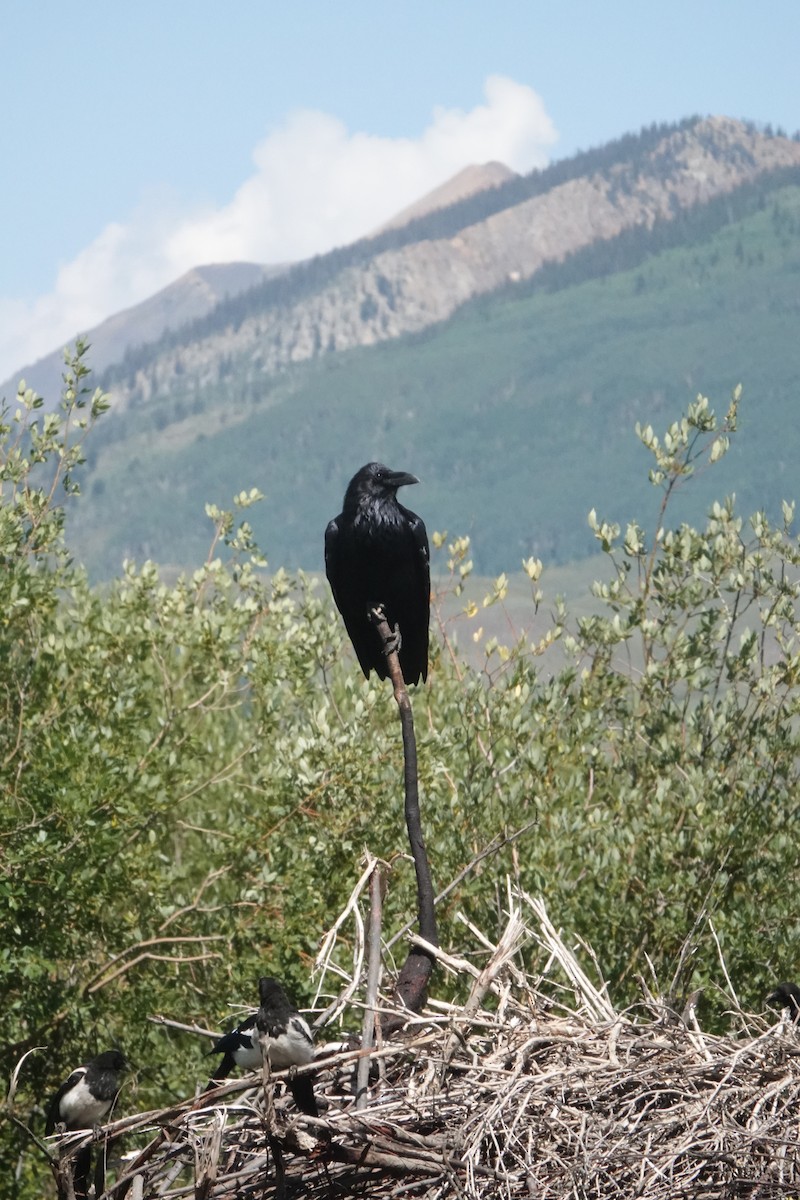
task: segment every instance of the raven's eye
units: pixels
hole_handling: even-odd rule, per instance
[[[379,470],[375,472],[375,479],[378,480],[382,480],[383,478],[383,471]]]

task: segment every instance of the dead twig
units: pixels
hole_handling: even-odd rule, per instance
[[[362,1032],[362,1048],[367,1049],[372,1047],[376,1024],[375,1019],[377,1000],[381,971],[382,878],[380,863],[375,862],[370,881],[370,905],[368,965],[366,1001]],[[363,1057],[358,1063],[356,1079],[356,1109],[363,1109],[367,1102],[367,1089],[370,1065],[369,1058]]]

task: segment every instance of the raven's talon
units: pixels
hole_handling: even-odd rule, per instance
[[[383,648],[384,655],[387,657],[394,653],[399,653],[402,645],[402,640],[399,625],[395,624],[394,628],[390,637],[385,642]]]

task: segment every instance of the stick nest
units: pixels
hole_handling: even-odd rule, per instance
[[[497,946],[475,931],[486,953],[483,970],[437,951],[441,969],[470,975],[471,991],[463,1006],[432,1002],[401,1033],[373,1050],[320,1051],[314,1070],[321,1117],[299,1115],[283,1089],[285,1073],[244,1078],[171,1109],[126,1118],[106,1128],[110,1137],[135,1135],[141,1149],[126,1152],[104,1196],[253,1200],[273,1197],[468,1198],[645,1198],[652,1200],[791,1197],[800,1194],[800,1039],[794,1025],[746,1016],[731,997],[731,1022],[740,1032],[724,1037],[702,1033],[691,1004],[681,1017],[648,993],[636,1010],[615,1011],[604,987],[593,982],[550,922],[542,902],[518,895]],[[370,1053],[370,1082],[360,1108],[354,1096],[355,1064]],[[544,954],[546,969],[533,979],[520,964],[532,941]],[[376,1012],[385,1022],[393,1010],[381,1002]]]

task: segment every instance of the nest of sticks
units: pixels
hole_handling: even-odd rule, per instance
[[[621,1013],[579,964],[592,953],[580,943],[569,947],[551,923],[542,901],[509,892],[509,918],[497,945],[471,929],[485,957],[482,969],[436,950],[440,969],[470,976],[470,995],[462,1006],[432,1001],[395,1036],[368,1049],[325,1048],[312,1067],[321,1116],[300,1115],[282,1089],[286,1072],[241,1078],[169,1109],[132,1115],[105,1127],[117,1181],[106,1181],[103,1199],[161,1197],[170,1200],[262,1200],[273,1197],[498,1198],[662,1198],[791,1197],[800,1193],[800,1035],[786,1019],[774,1024],[741,1012],[728,979],[732,1035],[715,1037],[701,1031],[691,1003],[682,1015],[671,1012],[648,991],[639,1007]],[[534,979],[520,965],[535,943],[545,967]],[[367,1007],[378,1026],[396,1010],[379,1000]],[[64,1135],[61,1172],[80,1143],[80,1135]],[[359,981],[357,972],[342,991],[351,1012]],[[368,1076],[356,1086],[358,1063],[369,1065]]]

